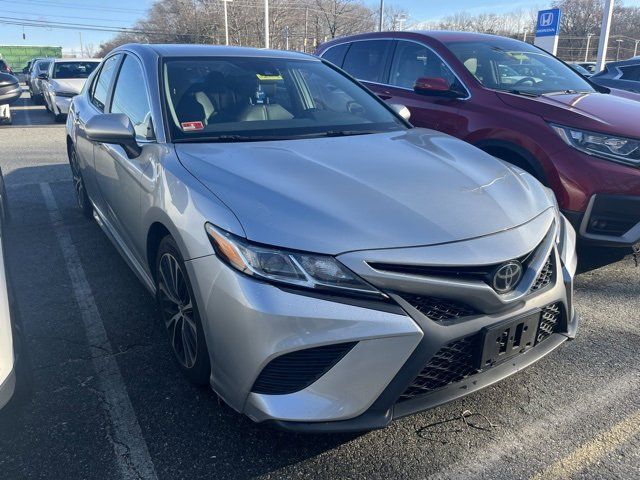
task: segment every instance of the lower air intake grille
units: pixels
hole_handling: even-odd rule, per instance
[[[400,397],[400,401],[407,400],[419,395],[431,392],[445,386],[462,380],[478,372],[474,361],[479,342],[480,336],[474,335],[450,343],[441,349],[433,356],[414,380]]]
[[[403,295],[404,299],[424,315],[433,320],[439,322],[453,320],[457,320],[461,318],[478,315],[479,312],[464,304],[448,300],[438,298],[413,295]]]
[[[272,360],[262,371],[253,385],[252,391],[261,394],[279,395],[293,393],[303,389],[312,384],[329,370],[339,361],[358,343],[350,342],[300,350],[279,356]]]
[[[453,341],[442,348],[432,357],[400,397],[398,401],[408,400],[419,395],[426,394],[446,386],[463,380],[480,372],[476,365],[476,360],[482,346],[483,339],[481,334],[474,335]],[[549,338],[552,334],[562,329],[563,311],[561,303],[555,303],[542,308],[536,339],[536,345]]]
[[[554,274],[554,265],[552,259],[553,252],[547,260],[534,282],[530,289],[530,292],[534,292],[545,288],[550,285],[553,280]]]
[[[562,308],[559,302],[548,306],[543,309],[536,339],[536,343],[540,343],[559,330],[561,325],[562,313]]]

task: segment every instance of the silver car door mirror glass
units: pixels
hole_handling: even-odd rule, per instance
[[[391,104],[390,107],[395,112],[401,117],[405,120],[408,121],[410,118],[411,113],[407,107],[401,104]]]
[[[122,146],[129,158],[135,158],[140,155],[142,148],[137,144],[135,131],[129,118],[125,115],[121,113],[108,113],[96,115],[87,121],[85,128],[87,138],[92,141],[101,143],[116,144]]]

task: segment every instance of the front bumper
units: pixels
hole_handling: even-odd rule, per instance
[[[488,286],[447,282],[447,288],[460,289],[463,298],[484,312],[452,322],[440,322],[426,316],[389,285],[383,288],[393,300],[387,303],[324,297],[309,293],[289,291],[244,276],[222,264],[215,256],[202,257],[186,262],[203,322],[212,364],[211,386],[231,407],[246,414],[255,421],[273,423],[284,428],[309,431],[353,431],[384,427],[393,419],[444,403],[482,388],[510,375],[538,360],[575,334],[578,320],[573,309],[572,290],[576,264],[572,228],[567,225],[564,231],[568,246],[562,255],[555,243],[555,229],[539,245],[540,231],[548,232],[554,216],[547,212],[526,226],[498,234],[457,244],[448,262],[472,262],[471,257],[484,251],[487,255],[506,255],[509,259],[536,250],[522,281],[533,283],[546,259],[556,265],[552,282],[535,294],[516,291],[500,299]],[[453,341],[477,335],[485,328],[541,309],[552,304],[559,305],[564,316],[557,329],[542,342],[505,362],[444,386],[426,394],[399,401],[411,383],[434,356]],[[283,358],[288,354],[351,341],[356,345],[311,384],[299,390],[280,394],[260,393],[256,381],[273,360]],[[443,282],[399,275],[386,277],[386,281],[404,286],[402,292],[440,291]],[[452,247],[446,245],[413,249],[429,263]],[[350,258],[338,257],[354,271],[360,255],[385,255],[381,252],[355,252]],[[382,281],[357,271],[380,289]],[[392,255],[406,254],[398,249]]]

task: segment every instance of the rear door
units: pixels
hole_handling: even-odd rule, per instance
[[[466,92],[465,88],[447,64],[430,48],[416,41],[398,40],[389,69],[388,85],[385,90],[385,100],[389,103],[405,105],[411,112],[410,120],[413,125],[438,130],[450,134],[455,135],[464,124],[464,120],[460,115],[459,106],[462,99],[443,96],[420,94],[414,92],[413,87],[417,79],[422,77],[435,78],[443,78],[458,90]]]

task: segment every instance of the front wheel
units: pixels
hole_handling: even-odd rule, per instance
[[[158,307],[167,333],[170,346],[181,369],[191,382],[198,385],[208,385],[211,370],[208,352],[199,313],[189,278],[181,255],[174,239],[170,236],[166,236],[160,244],[156,261],[156,282]]]

